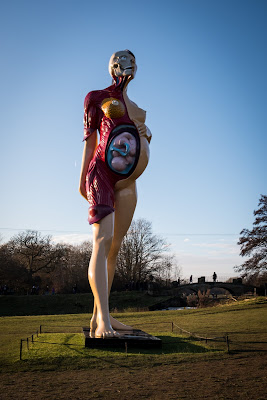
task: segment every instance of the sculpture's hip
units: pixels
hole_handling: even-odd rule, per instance
[[[115,190],[118,190],[126,187],[130,184],[137,180],[142,173],[143,173],[147,166],[149,161],[150,152],[148,140],[144,137],[140,137],[140,153],[138,161],[136,166],[133,172],[130,176],[125,179],[119,180],[115,185]]]
[[[114,191],[119,190],[126,187],[137,179],[143,172],[148,164],[149,156],[149,145],[146,137],[140,137],[136,128],[132,125],[122,125],[115,128],[110,134],[104,148],[101,148],[101,141],[97,151],[89,166],[86,182],[87,195],[89,204],[90,204],[88,222],[92,224],[97,222],[110,213],[114,211]]]

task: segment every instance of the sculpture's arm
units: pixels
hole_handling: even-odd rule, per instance
[[[97,145],[97,130],[95,130],[87,139],[85,142],[84,147],[82,159],[80,178],[79,191],[82,196],[87,200],[86,189],[86,177],[89,165],[94,155]]]
[[[143,135],[148,141],[150,143],[152,136],[150,129],[143,123],[140,122],[136,120],[133,120],[138,130],[139,134],[142,138]]]
[[[150,143],[152,138],[152,134],[149,128],[146,126],[146,133],[145,137],[146,137],[149,143]]]

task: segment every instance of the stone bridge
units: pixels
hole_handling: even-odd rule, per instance
[[[182,295],[183,293],[188,294],[196,293],[197,294],[199,290],[202,292],[206,292],[207,290],[218,289],[223,289],[227,291],[232,295],[235,296],[239,296],[250,292],[254,293],[254,287],[252,286],[236,282],[232,283],[218,282],[197,282],[199,283],[183,284],[179,286],[175,289],[176,294]]]

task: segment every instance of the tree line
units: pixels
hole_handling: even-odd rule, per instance
[[[31,294],[88,292],[90,291],[87,275],[88,266],[92,251],[92,241],[86,241],[78,245],[73,245],[65,243],[54,243],[50,235],[42,235],[39,231],[27,230],[14,235],[8,242],[0,244],[0,284],[2,293]],[[118,290],[146,288],[148,283],[152,281],[162,284],[171,281],[172,271],[180,269],[174,256],[168,253],[165,239],[153,233],[151,222],[144,219],[140,219],[133,221],[122,243],[117,262],[116,272],[112,290]]]
[[[8,242],[0,244],[0,283],[1,293],[32,294],[53,292],[60,293],[86,292],[90,291],[87,275],[88,266],[92,251],[92,241],[86,241],[78,245],[73,245],[65,243],[54,243],[51,236],[42,235],[39,231],[28,230],[19,233],[12,237]],[[174,256],[168,252],[168,246],[165,239],[153,233],[151,223],[143,218],[132,222],[131,226],[123,240],[117,260],[117,266],[112,290],[118,290],[146,288],[149,282],[153,281],[157,285],[165,285],[173,279],[178,280],[181,270]],[[255,219],[252,229],[242,229],[238,243],[241,247],[240,255],[246,258],[243,264],[235,267],[236,271],[240,272],[247,282],[256,285],[267,282],[267,195],[261,195],[258,206],[254,213]],[[175,274],[175,278],[171,277]]]
[[[261,284],[267,284],[267,196],[261,194],[258,205],[258,209],[254,210],[254,216],[255,218],[252,229],[243,229],[240,233],[240,237],[238,243],[241,247],[240,256],[247,258],[242,265],[234,267],[236,271],[241,273],[248,283],[255,284],[257,287]]]

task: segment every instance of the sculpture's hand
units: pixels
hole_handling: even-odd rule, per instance
[[[86,185],[86,177],[89,165],[94,155],[95,150],[97,146],[97,131],[94,131],[89,138],[85,141],[83,154],[82,161],[80,178],[79,187],[79,191],[82,196],[87,200]]]
[[[152,138],[152,134],[149,128],[146,126],[146,137],[149,143],[150,143],[150,142]]]
[[[87,200],[86,186],[85,181],[83,182],[80,181],[79,190],[80,194]]]
[[[152,136],[150,129],[144,124],[139,122],[135,120],[136,121],[134,121],[139,133],[140,137],[146,137],[146,138],[148,141],[150,143]]]
[[[135,124],[138,130],[140,136],[146,136],[146,125],[142,123],[140,123],[137,121],[135,121]]]

